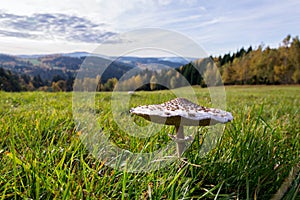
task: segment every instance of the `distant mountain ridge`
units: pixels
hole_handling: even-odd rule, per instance
[[[14,55],[5,54],[1,54],[1,55],[5,55],[18,57],[23,58],[38,58],[48,56],[53,56],[57,55],[62,56],[79,58],[82,57],[86,57],[91,56],[100,57],[113,60],[120,59],[123,61],[129,61],[133,62],[133,61],[145,63],[149,63],[150,61],[155,62],[162,61],[174,63],[186,64],[196,59],[197,58],[187,57],[187,58],[172,56],[174,57],[153,57],[155,56],[149,57],[129,56],[119,56],[121,57],[115,56],[109,56],[93,53],[86,52],[81,52],[62,53],[44,54],[31,54],[33,55],[28,54]]]
[[[67,79],[71,77],[75,77],[77,73],[85,59],[91,57],[95,57],[99,60],[96,61],[100,63],[106,62],[105,63],[109,62],[113,63],[108,68],[103,76],[103,82],[110,78],[116,77],[118,79],[125,73],[129,70],[135,67],[143,66],[143,68],[147,68],[155,70],[166,66],[168,67],[177,68],[190,62],[194,58],[168,57],[134,57],[130,56],[126,57],[109,57],[101,55],[85,52],[72,52],[70,53],[46,54],[20,55],[14,55],[0,54],[0,67],[18,74],[25,74],[31,76],[40,76],[42,80],[47,81],[51,81],[55,76],[59,76],[63,78]],[[157,65],[157,68],[153,67]]]

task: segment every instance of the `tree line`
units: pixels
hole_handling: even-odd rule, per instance
[[[44,91],[49,91],[53,92],[62,91],[72,91],[73,89],[74,78],[71,77],[65,78],[58,75],[53,77],[54,78],[50,81],[43,80],[39,75],[34,76],[30,76],[26,74],[18,74],[14,73],[9,70],[4,69],[0,67],[0,90],[5,91],[13,92],[28,91],[37,91],[35,90]]]
[[[231,55],[226,54],[222,57],[215,58],[215,62],[220,70],[224,84],[232,85],[235,84],[300,84],[300,42],[298,36],[292,38],[289,34],[282,42],[278,48],[263,47],[261,44],[256,50],[252,50],[251,46],[246,52],[243,48],[235,54]]]
[[[221,84],[230,85],[237,85],[278,84],[300,84],[300,41],[298,36],[292,38],[289,34],[283,40],[278,48],[265,47],[261,44],[256,48],[250,47],[246,49],[242,48],[234,53],[227,53],[222,56],[200,59],[176,69],[170,68],[162,69],[154,71],[146,69],[126,77],[119,80],[115,77],[109,78],[104,83],[99,75],[94,78],[88,77],[74,80],[71,76],[67,78],[58,76],[54,76],[51,81],[43,81],[39,75],[33,76],[29,76],[25,74],[16,74],[2,68],[0,68],[0,90],[9,91],[31,91],[35,90],[50,91],[72,91],[75,86],[77,90],[92,91],[111,91],[115,88],[122,91],[141,90],[151,91],[152,90],[170,89],[190,85],[198,85],[205,87],[208,85],[217,85]]]

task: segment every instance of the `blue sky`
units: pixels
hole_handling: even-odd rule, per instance
[[[247,48],[251,45],[255,47],[263,43],[268,46],[277,47],[284,37],[289,34],[295,36],[300,34],[300,0],[287,0],[283,1],[275,0],[243,0],[239,1],[227,0],[212,1],[208,0],[127,0],[116,0],[112,1],[104,0],[57,0],[47,1],[25,0],[10,0],[1,2],[0,13],[0,52],[12,54],[33,54],[84,51],[92,52],[98,45],[104,42],[113,46],[124,42],[120,35],[125,32],[148,27],[166,29],[180,33],[193,40],[199,45],[210,55],[217,55],[235,51],[243,47]],[[169,41],[171,45],[177,41]]]

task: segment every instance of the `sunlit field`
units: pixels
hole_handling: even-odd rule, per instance
[[[231,86],[226,88],[227,102],[226,110],[232,113],[234,120],[225,126],[224,133],[215,147],[204,156],[199,155],[199,150],[208,133],[206,127],[197,127],[194,140],[183,156],[185,160],[179,159],[166,167],[154,171],[133,173],[117,168],[108,167],[105,162],[94,157],[89,151],[80,138],[82,133],[78,128],[72,113],[72,93],[23,92],[19,93],[10,93],[0,92],[0,199],[7,199],[118,199],[266,199],[283,196],[283,200],[300,199],[300,176],[299,172],[300,154],[300,86]],[[168,126],[163,127],[159,133],[144,139],[135,138],[119,128],[113,117],[111,109],[111,92],[96,93],[96,106],[90,108],[98,116],[97,121],[104,133],[110,134],[109,140],[119,147],[134,152],[145,151],[149,152],[157,150],[170,142],[169,133],[174,133],[174,127]],[[130,98],[129,108],[140,105],[166,102],[176,96],[169,91],[144,92],[140,91],[133,94]],[[207,107],[211,105],[209,91],[205,89],[194,87],[198,101]],[[136,123],[142,125],[149,124],[145,120],[135,117]],[[129,111],[124,114],[129,116]]]

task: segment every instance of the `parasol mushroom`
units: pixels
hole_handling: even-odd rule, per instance
[[[184,131],[183,126],[208,126],[213,125],[219,123],[225,123],[230,122],[233,118],[232,114],[228,112],[219,109],[209,108],[195,104],[192,102],[184,98],[177,98],[161,104],[139,106],[130,110],[130,113],[140,116],[149,121],[156,123],[168,125],[174,125],[176,130],[176,136],[171,136],[177,144],[177,153],[180,158],[185,148],[185,141],[193,139],[190,137],[184,137]]]

